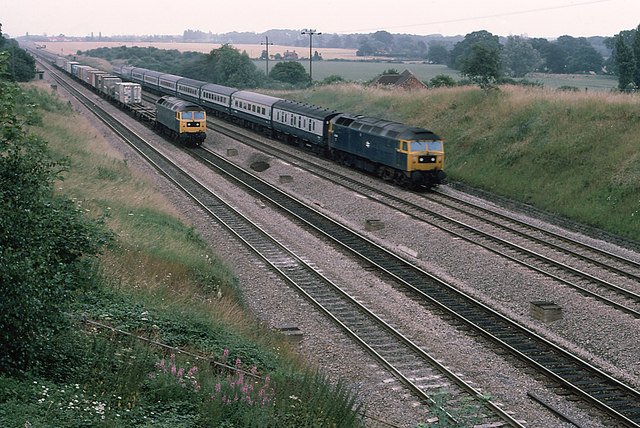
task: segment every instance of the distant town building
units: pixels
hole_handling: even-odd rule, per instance
[[[294,51],[290,51],[286,50],[283,55],[283,59],[288,60],[297,60],[298,58],[298,54]]]
[[[404,89],[414,89],[425,88],[428,86],[423,82],[409,70],[407,69],[400,74],[384,74],[375,79],[372,83],[372,85],[395,87],[400,87]]]

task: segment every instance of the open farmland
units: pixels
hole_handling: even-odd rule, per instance
[[[222,46],[222,44],[216,43],[186,43],[178,42],[174,43],[160,42],[99,42],[46,42],[46,50],[58,54],[68,55],[74,54],[79,50],[84,51],[104,47],[111,48],[123,46],[131,47],[135,46],[142,47],[152,47],[169,50],[174,49],[182,52],[189,51],[207,53]],[[315,49],[326,59],[358,59],[355,49],[321,48],[323,49]],[[308,55],[308,48],[276,45],[269,46],[269,55],[284,54],[285,51],[295,51],[301,56]],[[241,51],[246,51],[251,58],[259,58],[265,46],[258,44],[233,44],[232,46]]]
[[[363,83],[371,80],[385,71],[391,69],[396,69],[399,73],[408,69],[424,82],[428,82],[430,79],[439,74],[446,74],[457,80],[461,79],[459,72],[444,65],[436,64],[429,64],[418,62],[409,62],[403,63],[395,61],[359,61],[313,61],[313,80],[322,80],[331,75],[338,75],[349,81]],[[258,60],[253,61],[260,70],[265,70],[265,61]],[[309,67],[309,60],[303,60],[299,61],[308,73]],[[269,61],[270,70],[278,61]]]
[[[438,74],[448,75],[457,80],[461,79],[459,72],[442,65],[411,61],[404,62],[365,57],[356,57],[356,49],[314,48],[326,61],[313,61],[313,80],[321,80],[332,75],[338,75],[348,81],[362,83],[370,81],[383,72],[392,68],[402,72],[407,68],[425,83]],[[191,51],[206,53],[221,46],[221,44],[209,43],[126,42],[99,42],[47,42],[46,50],[58,54],[66,55],[75,54],[78,50],[85,51],[102,47],[113,48],[123,46],[155,47],[159,49],[174,49],[182,52]],[[556,89],[565,86],[571,86],[583,91],[608,91],[617,88],[617,78],[613,76],[549,74],[535,73],[526,77],[529,81],[541,83],[545,88]],[[269,47],[270,55],[282,54],[287,50],[296,52],[300,57],[308,55],[308,47],[298,47],[273,45]],[[265,47],[259,44],[240,44],[231,46],[247,53],[251,58],[258,58]],[[254,59],[254,62],[259,70],[266,71],[266,61]],[[299,61],[308,72],[309,64],[308,59]],[[270,59],[269,64],[270,70],[278,62]]]

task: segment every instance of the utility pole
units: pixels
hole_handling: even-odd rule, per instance
[[[269,45],[273,45],[273,43],[268,41],[268,36],[265,36],[266,42],[261,42],[261,45],[266,45],[266,74],[268,78],[269,70],[268,64],[269,60]]]
[[[309,58],[310,66],[309,68],[310,80],[311,85],[312,83],[312,39],[313,35],[320,35],[323,33],[318,32],[317,33],[315,29],[305,29],[300,33],[303,34],[309,34],[310,38],[310,53]]]

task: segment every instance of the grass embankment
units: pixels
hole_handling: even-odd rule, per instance
[[[69,196],[90,215],[106,215],[108,225],[118,234],[115,242],[96,263],[94,276],[78,291],[70,310],[76,320],[71,330],[52,339],[48,357],[35,364],[29,373],[15,377],[0,374],[0,426],[313,426],[318,425],[359,426],[359,418],[353,408],[355,396],[341,383],[330,385],[328,381],[303,365],[278,336],[262,327],[244,311],[237,297],[237,280],[234,274],[190,227],[184,225],[147,178],[129,168],[127,161],[111,148],[84,117],[75,114],[69,105],[44,91],[33,95],[46,110],[42,124],[32,131],[48,139],[54,158],[69,156],[70,167],[63,181],[56,184],[56,190]],[[158,347],[84,323],[84,317],[256,373],[260,378],[228,370]]]
[[[636,95],[567,92],[516,87],[501,87],[499,91],[486,93],[479,89],[467,87],[406,92],[362,88],[353,84],[278,94],[288,98],[341,111],[380,117],[430,129],[440,135],[445,142],[445,169],[450,179],[488,190],[617,234],[640,240],[640,98]]]

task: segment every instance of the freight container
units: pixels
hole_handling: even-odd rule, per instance
[[[100,71],[92,67],[88,67],[81,70],[81,78],[85,83],[90,84],[91,84],[91,73],[98,71]]]
[[[117,77],[108,77],[103,80],[102,85],[102,91],[112,97],[115,98],[115,91],[117,86],[122,83],[121,79]]]
[[[141,98],[142,92],[140,84],[128,82],[122,82],[115,85],[114,92],[114,98],[120,102],[124,104],[136,104],[141,103]]]
[[[55,62],[56,66],[60,68],[64,68],[64,63],[65,65],[66,59],[63,57],[57,57]]]
[[[107,75],[109,74],[101,70],[90,71],[89,81],[90,85],[95,88],[98,89],[98,82],[97,80],[99,76],[103,75]]]
[[[73,66],[78,65],[79,65],[79,63],[75,61],[66,61],[64,67],[65,71],[70,74],[74,74],[73,71]]]
[[[82,73],[81,75],[81,70],[85,68],[88,68],[88,66],[81,65],[78,63],[76,63],[72,65],[72,75],[80,79],[81,79]]]
[[[110,92],[109,89],[113,87],[116,83],[120,83],[121,79],[118,77],[108,73],[96,76],[97,82],[96,87],[99,91],[109,95],[113,96],[113,91]]]

